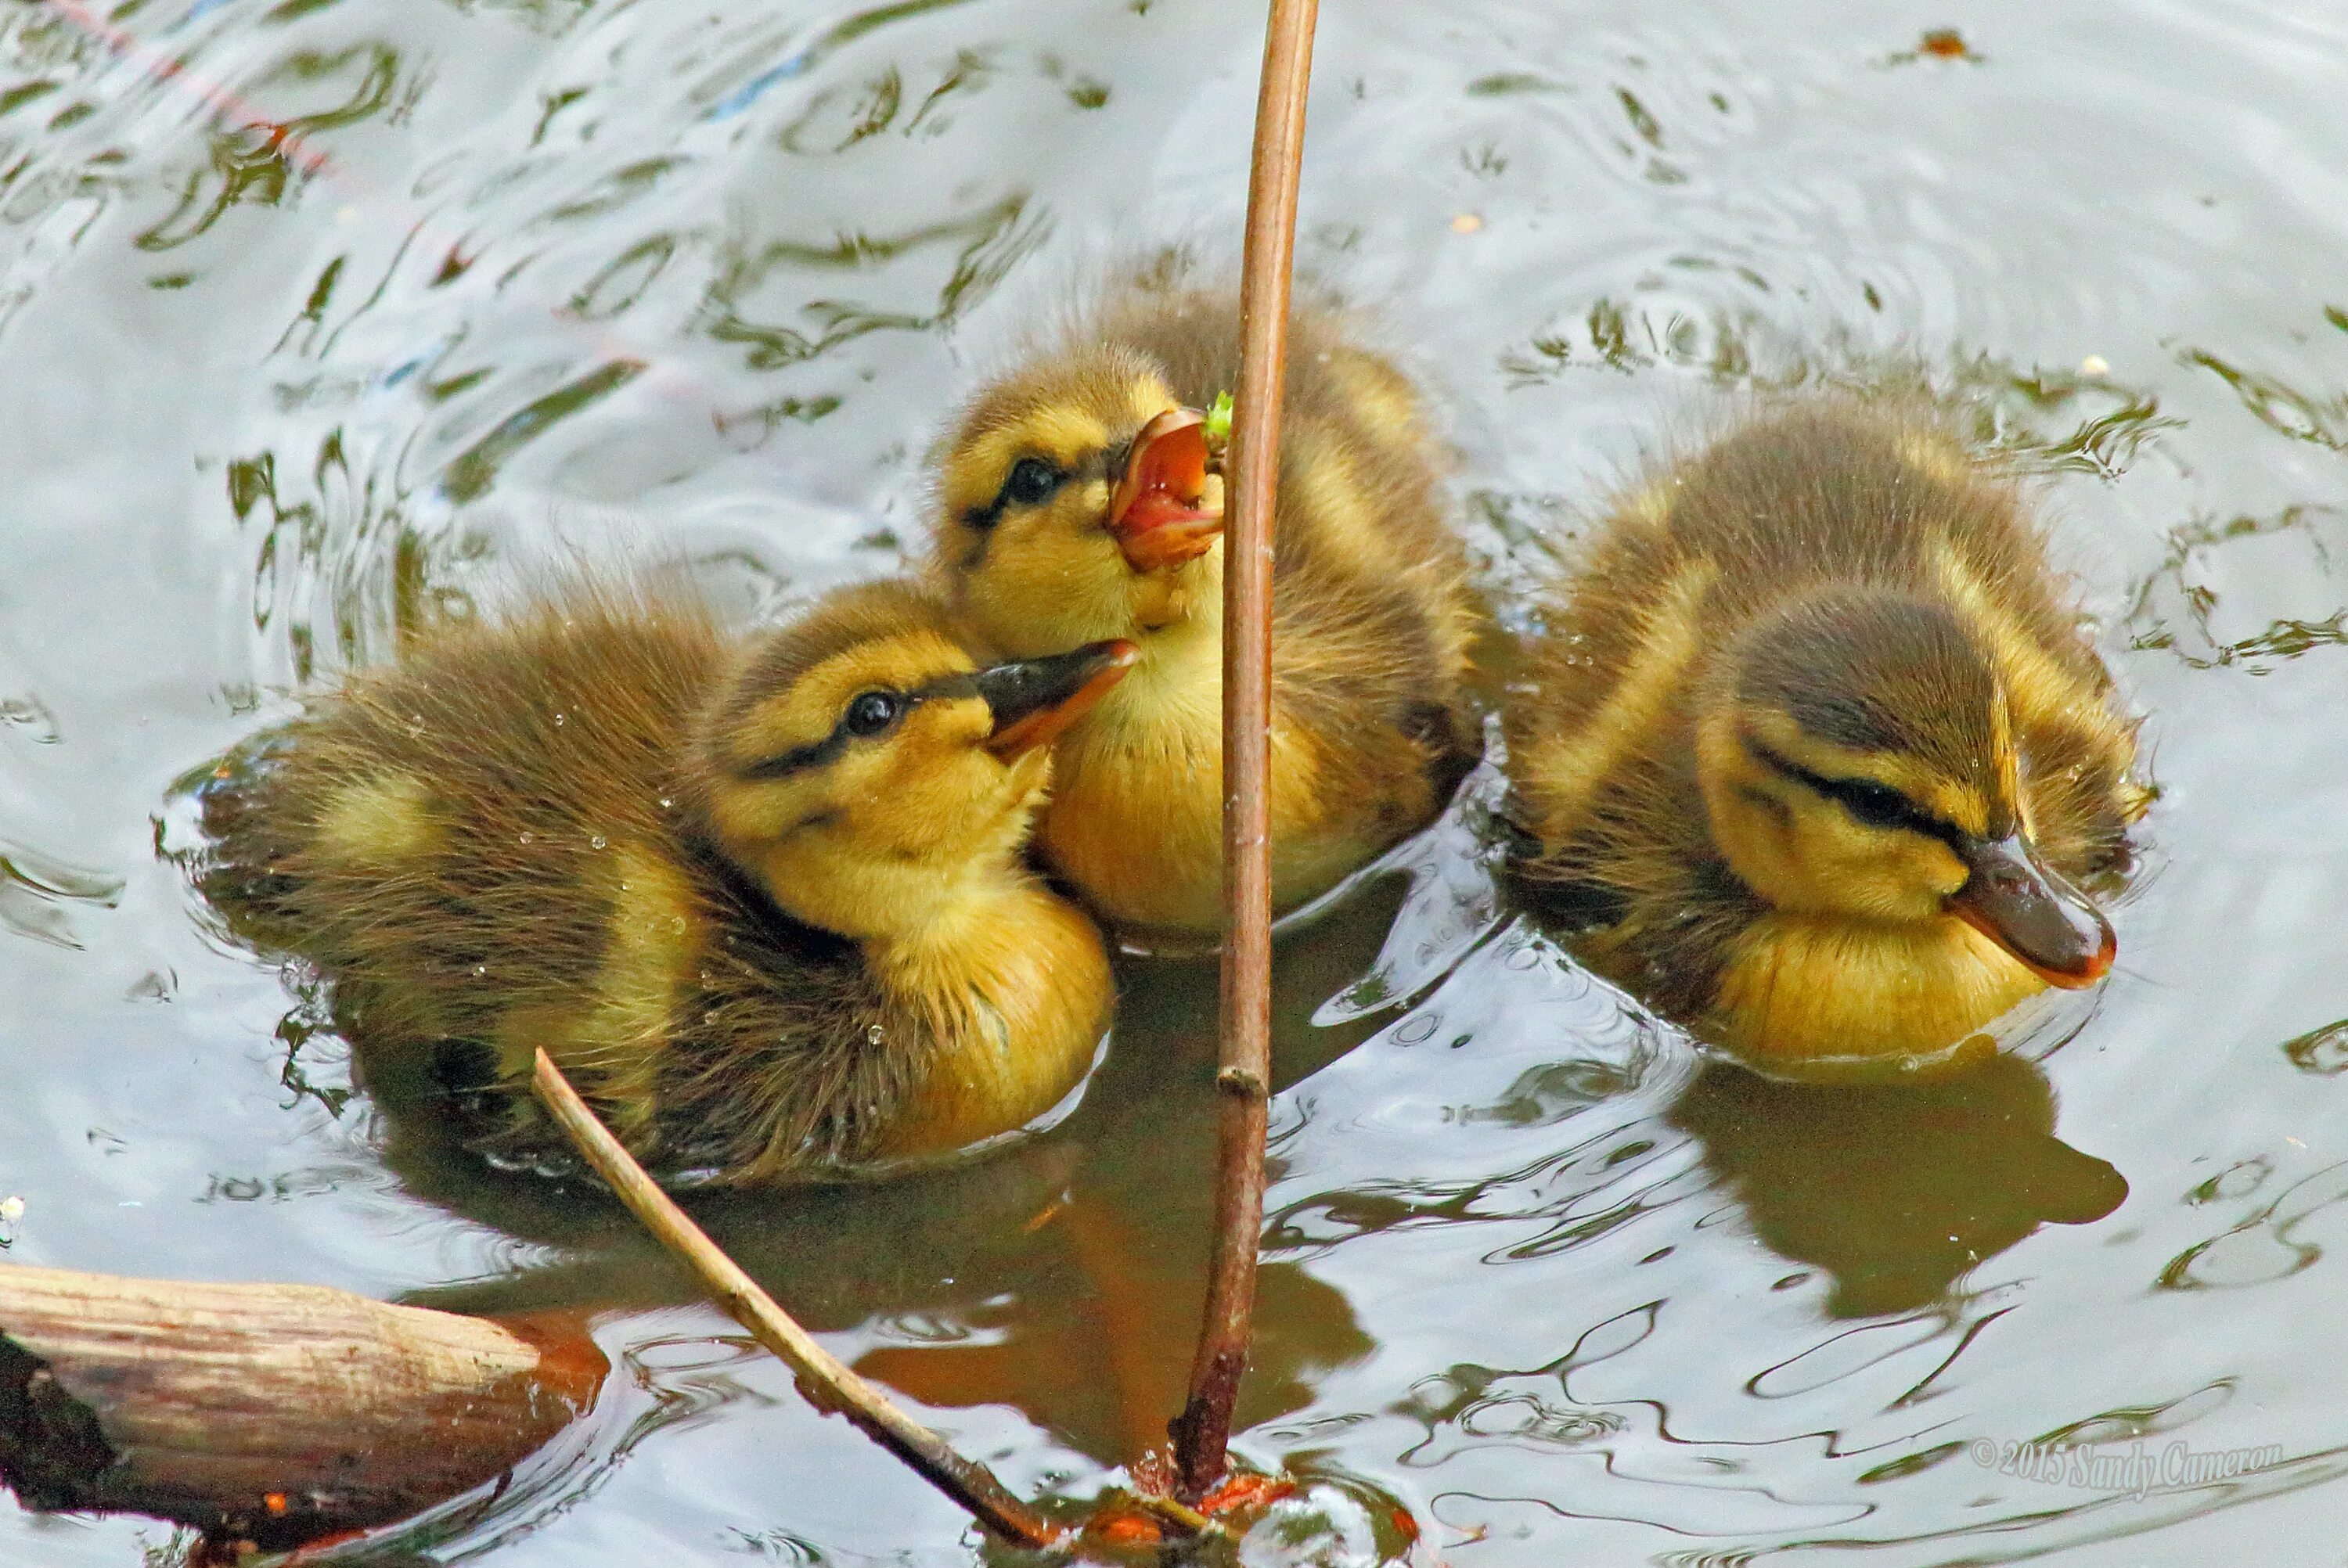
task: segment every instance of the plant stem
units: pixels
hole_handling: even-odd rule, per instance
[[[1173,1425],[1180,1494],[1193,1504],[1222,1476],[1233,1407],[1249,1345],[1262,1214],[1270,1066],[1269,720],[1273,522],[1290,288],[1304,117],[1317,0],[1271,0],[1254,139],[1242,261],[1241,372],[1232,425],[1231,511],[1225,539],[1223,686],[1224,890],[1226,926],[1221,977],[1219,1153],[1214,1253],[1209,1293],[1185,1409]]]
[[[536,1092],[588,1161],[651,1233],[690,1267],[726,1311],[797,1373],[802,1392],[821,1409],[842,1414],[983,1523],[1010,1541],[1033,1547],[1048,1547],[1060,1540],[1060,1531],[1009,1491],[991,1471],[957,1454],[940,1435],[909,1418],[876,1386],[862,1378],[823,1348],[685,1214],[607,1130],[542,1050],[536,1054],[534,1082]]]

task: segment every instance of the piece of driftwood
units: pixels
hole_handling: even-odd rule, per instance
[[[1224,1093],[1220,1118],[1215,1241],[1208,1296],[1185,1409],[1172,1425],[1181,1496],[1195,1504],[1222,1477],[1231,1414],[1250,1339],[1263,1204],[1263,1162],[1270,1078],[1269,728],[1273,520],[1293,241],[1316,0],[1271,0],[1254,138],[1242,261],[1241,383],[1234,404],[1224,586],[1223,727],[1225,940],[1222,954],[1219,1085]]]
[[[588,1107],[547,1053],[541,1049],[535,1055],[533,1084],[540,1099],[586,1159],[652,1234],[691,1268],[724,1310],[797,1373],[802,1390],[819,1409],[841,1414],[983,1524],[1009,1541],[1031,1547],[1048,1547],[1061,1540],[1062,1531],[1011,1492],[985,1465],[962,1458],[940,1434],[912,1419],[879,1388],[841,1363],[810,1336],[664,1192]]]
[[[137,1512],[199,1527],[214,1544],[245,1541],[273,1549],[398,1520],[502,1476],[591,1408],[609,1368],[578,1317],[556,1315],[495,1320],[386,1304],[319,1286],[166,1282],[21,1266],[0,1266],[0,1477],[31,1509]]]

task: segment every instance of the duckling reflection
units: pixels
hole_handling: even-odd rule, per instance
[[[1514,814],[1535,845],[1519,858],[1525,878],[1580,929],[1581,956],[1697,1031],[1775,1071],[1813,1071],[1951,1053],[1989,1022],[2049,986],[2086,988],[2109,968],[2115,937],[2087,890],[2114,888],[2128,860],[2127,828],[2149,798],[2129,777],[2135,735],[2017,492],[1981,468],[1933,418],[1829,402],[1767,413],[1658,477],[1611,517],[1576,574],[1555,593],[1507,717]]]
[[[1165,1423],[1180,1407],[1204,1296],[1217,1112],[1212,1029],[1214,963],[1135,962],[1120,977],[1119,1040],[1077,1111],[1050,1132],[986,1161],[870,1184],[695,1195],[695,1217],[795,1315],[815,1331],[880,1330],[858,1368],[917,1400],[944,1408],[1007,1403],[1104,1462],[1123,1462],[1166,1440]],[[564,1254],[500,1277],[409,1296],[415,1303],[488,1314],[570,1308],[643,1309],[700,1299],[701,1293],[610,1199],[581,1184],[502,1180],[470,1155],[445,1117],[378,1091],[386,1162],[407,1192],[470,1221]],[[1256,1337],[1237,1418],[1242,1428],[1268,1422],[1311,1403],[1323,1377],[1373,1351],[1343,1295],[1291,1264],[1271,1257],[1262,1269]],[[1283,1082],[1308,1072],[1372,1033],[1381,1020],[1334,1030],[1311,1028],[1313,1009],[1375,958],[1401,889],[1382,887],[1294,935],[1275,981],[1274,1024]]]
[[[696,599],[682,589],[580,585],[492,626],[450,630],[395,668],[361,673],[319,698],[206,794],[205,825],[214,842],[201,886],[258,944],[303,954],[334,981],[335,1010],[371,1081],[475,1077],[499,1090],[478,1097],[502,1125],[485,1143],[510,1155],[562,1147],[525,1090],[536,1049],[547,1049],[641,1159],[670,1173],[700,1166],[724,1184],[757,1183],[941,1153],[1022,1126],[1067,1096],[1095,1060],[1113,995],[1105,953],[1091,922],[1025,868],[1020,853],[1050,774],[1045,742],[1120,676],[1132,652],[1114,641],[981,670],[950,634],[939,605],[907,584],[846,589],[746,649],[731,645]]]
[[[2001,1055],[1960,1076],[1918,1084],[1787,1085],[1721,1062],[1708,1065],[1667,1113],[1667,1121],[1699,1138],[1707,1165],[1742,1202],[1760,1239],[1783,1256],[1825,1268],[1834,1278],[1828,1310],[1840,1317],[1905,1311],[1935,1301],[1962,1274],[2048,1224],[2085,1225],[2112,1213],[2127,1195],[2127,1183],[2113,1165],[2066,1144],[2054,1135],[2055,1102],[2050,1083],[2034,1061]]]
[[[933,572],[981,639],[1020,656],[1113,637],[1139,649],[1134,674],[1059,743],[1056,789],[1036,838],[1045,859],[1097,912],[1127,932],[1210,934],[1220,928],[1221,497],[1200,411],[1237,384],[1238,314],[1234,297],[1158,280],[1118,287],[1062,341],[979,393],[942,454]],[[1304,902],[1435,817],[1479,745],[1462,690],[1480,619],[1468,591],[1465,552],[1442,514],[1436,446],[1414,387],[1390,362],[1357,343],[1332,311],[1303,307],[1292,323],[1275,532],[1271,789],[1272,873],[1277,910]]]

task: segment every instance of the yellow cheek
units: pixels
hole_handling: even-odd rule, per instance
[[[1078,505],[1005,524],[964,581],[963,598],[988,641],[1009,655],[1029,657],[1058,653],[1088,641],[1130,633],[1133,619],[1128,589],[1137,580],[1110,534],[1097,524],[1098,506],[1093,506],[1091,522],[1077,519]]]
[[[1913,834],[1874,832],[1854,827],[1846,832],[1837,878],[1840,907],[1851,914],[1894,921],[1930,920],[1938,917],[1946,897],[1962,886],[1968,873],[1943,845]]]
[[[1008,769],[982,747],[992,723],[983,706],[973,702],[926,715],[920,730],[908,729],[898,743],[846,781],[839,797],[850,804],[843,833],[850,841],[866,843],[907,858],[924,859],[941,856],[967,856],[976,852],[972,835],[983,834],[1006,806],[1024,794],[1022,759]]]
[[[1817,812],[1796,852],[1813,886],[1813,897],[1800,907],[1809,913],[1840,913],[1867,920],[1935,920],[1941,912],[1941,902],[1965,884],[1965,868],[1945,845],[1916,834],[1890,834]]]
[[[1967,872],[1948,847],[1919,835],[1868,829],[1854,822],[1836,804],[1758,785],[1789,815],[1790,818],[1739,794],[1725,812],[1715,811],[1715,835],[1741,878],[1778,909],[1794,914],[1842,917],[1877,922],[1922,921],[1939,917],[1944,898],[1962,885]]]

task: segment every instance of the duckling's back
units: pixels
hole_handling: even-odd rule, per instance
[[[1986,469],[1925,409],[1874,411],[1854,403],[1830,402],[1783,411],[1741,428],[1633,497],[1629,513],[1641,520],[1660,515],[1665,548],[1682,560],[1709,560],[1718,569],[1708,616],[1715,626],[1740,624],[1789,597],[1819,586],[1864,584],[1951,599],[1976,618],[1990,616],[2006,641],[2030,643],[2097,692],[2109,688],[2108,675],[2078,629],[2077,617],[2046,560],[2044,541],[2014,485]]]
[[[573,590],[494,628],[455,631],[392,669],[357,674],[229,769],[206,798],[206,825],[216,840],[201,886],[252,941],[304,956],[335,980],[336,1010],[373,1079],[527,1081],[534,1048],[547,1047],[638,1153],[668,1168],[714,1166],[740,1180],[863,1153],[871,1124],[903,1092],[901,1061],[839,1049],[844,1016],[896,1023],[848,944],[788,919],[723,870],[700,845],[691,744],[695,717],[731,657],[709,616],[692,600],[601,589]],[[496,1140],[525,1147],[541,1141],[538,1119],[518,1095]]]

